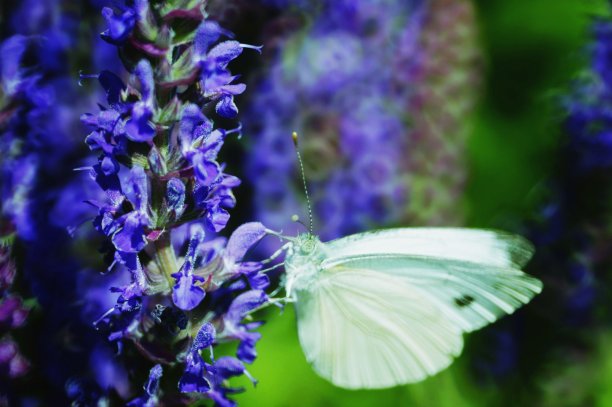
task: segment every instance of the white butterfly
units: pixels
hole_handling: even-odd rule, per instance
[[[541,291],[543,283],[519,270],[533,255],[533,246],[520,236],[494,231],[453,228],[401,228],[357,234],[325,243],[309,232],[299,235],[286,245],[287,253],[284,263],[287,274],[286,294],[296,307],[300,342],[306,357],[317,373],[337,386],[351,389],[368,388],[383,388],[420,381],[446,368],[463,348],[463,333],[476,330],[515,310]]]

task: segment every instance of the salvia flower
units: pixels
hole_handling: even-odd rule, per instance
[[[150,371],[148,380],[144,387],[145,393],[144,395],[133,400],[126,404],[131,407],[153,407],[158,405],[158,399],[159,383],[161,379],[163,372],[161,365],[157,364]]]
[[[193,272],[197,260],[196,253],[199,244],[203,242],[204,238],[204,233],[200,225],[196,225],[194,229],[188,248],[183,265],[179,271],[171,276],[177,280],[173,288],[172,298],[174,303],[181,309],[186,310],[191,310],[197,306],[204,299],[205,291],[196,283],[205,281],[201,276],[194,276]]]
[[[216,360],[214,359],[212,347],[218,337],[226,339],[232,335],[233,328],[228,331],[226,327],[223,332],[218,335],[212,323],[206,323],[200,329],[193,342],[185,360],[185,369],[179,383],[179,390],[185,393],[198,392],[215,401],[218,406],[232,406],[236,404],[227,396],[241,390],[227,387],[226,380],[232,377],[246,375],[253,384],[258,383],[248,372],[243,364],[239,359],[243,359],[250,364],[254,359],[254,341],[249,343],[249,358],[244,358],[244,340],[240,345],[237,353],[238,359],[230,356],[224,356]],[[249,312],[264,304],[267,300],[264,294],[247,292],[238,296],[230,308],[235,315],[231,316],[236,319],[234,323],[238,322]],[[209,349],[210,363],[206,362],[201,353],[204,349]],[[223,321],[227,323],[233,321]]]
[[[179,384],[161,382],[161,365],[153,366],[143,395],[132,399],[129,405],[154,405],[166,397],[184,400],[202,397],[212,399],[219,405],[234,405],[228,396],[236,390],[226,387],[226,379],[243,374],[250,376],[240,361],[252,363],[256,357],[255,344],[261,336],[253,330],[260,324],[242,323],[245,316],[270,303],[263,290],[270,284],[261,263],[247,259],[247,252],[267,234],[262,223],[248,223],[236,228],[228,240],[215,235],[225,229],[230,217],[229,210],[237,204],[232,190],[241,184],[239,179],[225,172],[226,165],[220,161],[220,152],[227,138],[242,131],[239,122],[228,128],[217,126],[216,118],[233,119],[238,113],[235,97],[247,89],[231,71],[230,64],[247,49],[260,51],[261,47],[240,43],[233,35],[207,16],[204,1],[176,2],[153,6],[145,0],[102,10],[108,26],[101,37],[118,47],[129,76],[125,81],[109,70],[81,77],[97,79],[106,94],[106,102],[97,113],[84,114],[81,121],[91,129],[85,143],[97,157],[97,164],[83,167],[104,194],[103,199],[87,201],[99,211],[93,222],[95,229],[107,239],[102,250],[109,261],[108,271],[112,273],[130,272],[131,282],[111,289],[118,294],[116,304],[93,323],[108,341],[117,343],[121,358],[128,361],[140,354],[155,363],[184,366]],[[218,341],[239,340],[237,358],[213,359],[212,348]],[[207,347],[212,350],[209,360],[201,354]]]
[[[187,355],[185,362],[185,369],[183,374],[179,383],[179,388],[181,392],[194,392],[205,393],[211,390],[210,381],[205,377],[207,373],[206,370],[206,364],[199,352],[203,349],[210,348],[212,360],[212,347],[215,337],[216,332],[212,324],[206,323],[201,327],[196,336]]]
[[[117,45],[122,43],[126,40],[133,30],[137,20],[136,11],[128,7],[124,7],[123,10],[118,10],[116,11],[109,7],[105,7],[102,11],[102,14],[107,23],[108,27],[101,35],[102,38],[110,43]]]
[[[257,355],[255,351],[255,344],[261,338],[261,334],[252,331],[261,324],[257,322],[243,324],[241,322],[247,314],[260,307],[268,301],[267,295],[261,290],[252,290],[241,294],[233,301],[224,319],[225,328],[223,332],[225,336],[241,340],[237,352],[238,358],[247,363],[252,363],[255,359]]]

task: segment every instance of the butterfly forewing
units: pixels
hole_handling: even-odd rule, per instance
[[[527,263],[533,254],[533,246],[525,239],[519,236],[500,231],[458,228],[397,228],[356,234],[325,243],[331,256],[335,258],[362,255],[385,254],[389,253],[459,260],[500,267],[520,268]]]
[[[387,275],[383,278],[375,270],[349,265],[338,265],[322,271],[316,290],[297,291],[297,310],[300,341],[308,360],[319,374],[336,385],[347,388],[381,388],[419,381],[447,367],[462,348],[461,329],[420,291],[412,287],[397,276]]]

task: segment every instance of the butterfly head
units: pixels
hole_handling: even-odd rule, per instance
[[[319,272],[322,261],[326,258],[324,245],[317,236],[307,232],[298,235],[292,242],[284,261],[288,279],[287,288],[286,286],[288,296],[290,296],[293,289],[299,290],[306,289],[316,280],[316,276]]]
[[[317,267],[320,262],[325,258],[324,246],[318,237],[310,233],[302,233],[297,236],[293,242],[287,256],[285,263],[288,265],[295,265],[301,267],[305,265],[313,266]]]
[[[317,237],[310,233],[303,233],[298,235],[294,244],[297,254],[305,256],[309,256],[315,252],[321,242]]]

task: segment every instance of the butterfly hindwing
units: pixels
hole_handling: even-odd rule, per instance
[[[421,293],[395,276],[383,275],[366,268],[339,265],[323,271],[314,290],[298,292],[296,306],[300,341],[307,359],[319,374],[336,385],[347,388],[382,388],[419,381],[447,367],[460,352],[463,344],[460,328]]]
[[[440,310],[450,320],[459,326],[466,333],[480,328],[515,310],[530,301],[542,288],[542,283],[537,279],[526,274],[519,270],[505,267],[498,267],[458,260],[452,260],[419,256],[411,256],[392,254],[352,256],[325,261],[321,266],[325,269],[333,269],[340,267],[374,270],[379,275],[379,279],[394,278],[418,291]]]

